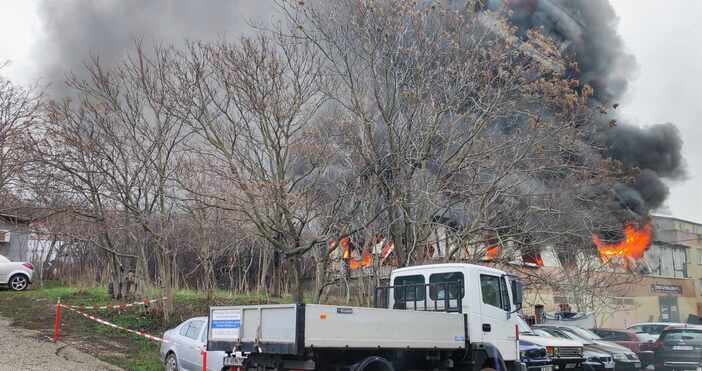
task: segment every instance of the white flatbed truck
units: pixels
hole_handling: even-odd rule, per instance
[[[308,304],[231,306],[210,307],[207,350],[228,352],[224,360],[225,369],[241,371],[260,370],[400,371],[411,370],[525,370],[519,359],[516,311],[521,307],[522,291],[520,282],[499,269],[467,264],[435,264],[397,269],[391,273],[390,286],[375,288],[375,308]]]

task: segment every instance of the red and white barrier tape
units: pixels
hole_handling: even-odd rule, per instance
[[[162,338],[153,335],[147,334],[142,331],[138,331],[126,328],[96,317],[88,314],[77,309],[75,309],[70,306],[66,306],[62,304],[62,306],[84,317],[104,325],[108,326],[128,332],[148,339],[160,342],[168,342]]]
[[[83,312],[74,307],[76,306],[60,304],[60,298],[56,305],[56,313],[53,343],[57,342],[58,338],[58,332],[60,317],[60,308],[63,307],[97,323],[128,332],[147,339],[164,343],[170,343],[167,340],[153,335],[148,334],[142,331],[138,331],[126,328]],[[197,346],[190,346],[194,349],[199,350],[202,358],[202,371],[207,371],[207,351],[205,346],[205,348]],[[148,300],[145,300],[143,304],[148,305]]]
[[[144,305],[146,306],[159,301],[164,301],[168,298],[163,297],[161,298],[149,299],[145,299],[142,301],[120,304],[109,304],[101,306],[96,304],[92,305],[75,305],[59,304],[64,308],[80,310],[82,311],[87,310],[123,310],[130,307]]]

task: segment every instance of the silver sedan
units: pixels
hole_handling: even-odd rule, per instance
[[[161,358],[167,371],[202,371],[202,351],[205,349],[207,341],[207,329],[208,317],[196,317],[185,321],[176,327],[165,332],[163,337],[165,341],[161,345],[160,352]],[[207,370],[218,371],[222,370],[225,353],[220,351],[207,351]]]

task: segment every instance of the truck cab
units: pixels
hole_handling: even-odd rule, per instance
[[[499,350],[504,360],[508,362],[517,360],[519,354],[516,331],[518,324],[518,317],[516,313],[521,307],[522,289],[518,280],[502,271],[488,267],[470,264],[448,263],[416,266],[397,269],[391,273],[390,286],[376,289],[376,307],[379,302],[388,308],[398,309],[458,312],[465,313],[468,318],[468,335],[471,341],[492,344]]]

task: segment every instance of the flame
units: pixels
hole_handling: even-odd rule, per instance
[[[539,266],[537,267],[542,267],[544,266],[544,262],[540,254],[541,253],[534,253],[532,254],[527,254],[522,256],[522,259],[524,263],[529,263]]]
[[[500,249],[498,245],[494,245],[486,248],[485,255],[482,260],[487,261],[491,261],[495,260],[498,256],[500,252]]]
[[[349,269],[354,270],[366,267],[370,265],[372,261],[372,257],[368,251],[364,249],[361,259],[348,259]]]
[[[350,241],[350,237],[346,236],[348,237],[345,237],[340,240],[340,244],[342,249],[342,259],[349,259],[351,254]]]
[[[625,238],[621,241],[614,243],[605,243],[595,234],[592,235],[593,242],[597,247],[601,258],[606,261],[614,257],[626,257],[634,259],[640,259],[643,255],[646,249],[650,246],[652,239],[652,224],[645,224],[641,229],[630,223],[624,227],[624,234]]]

